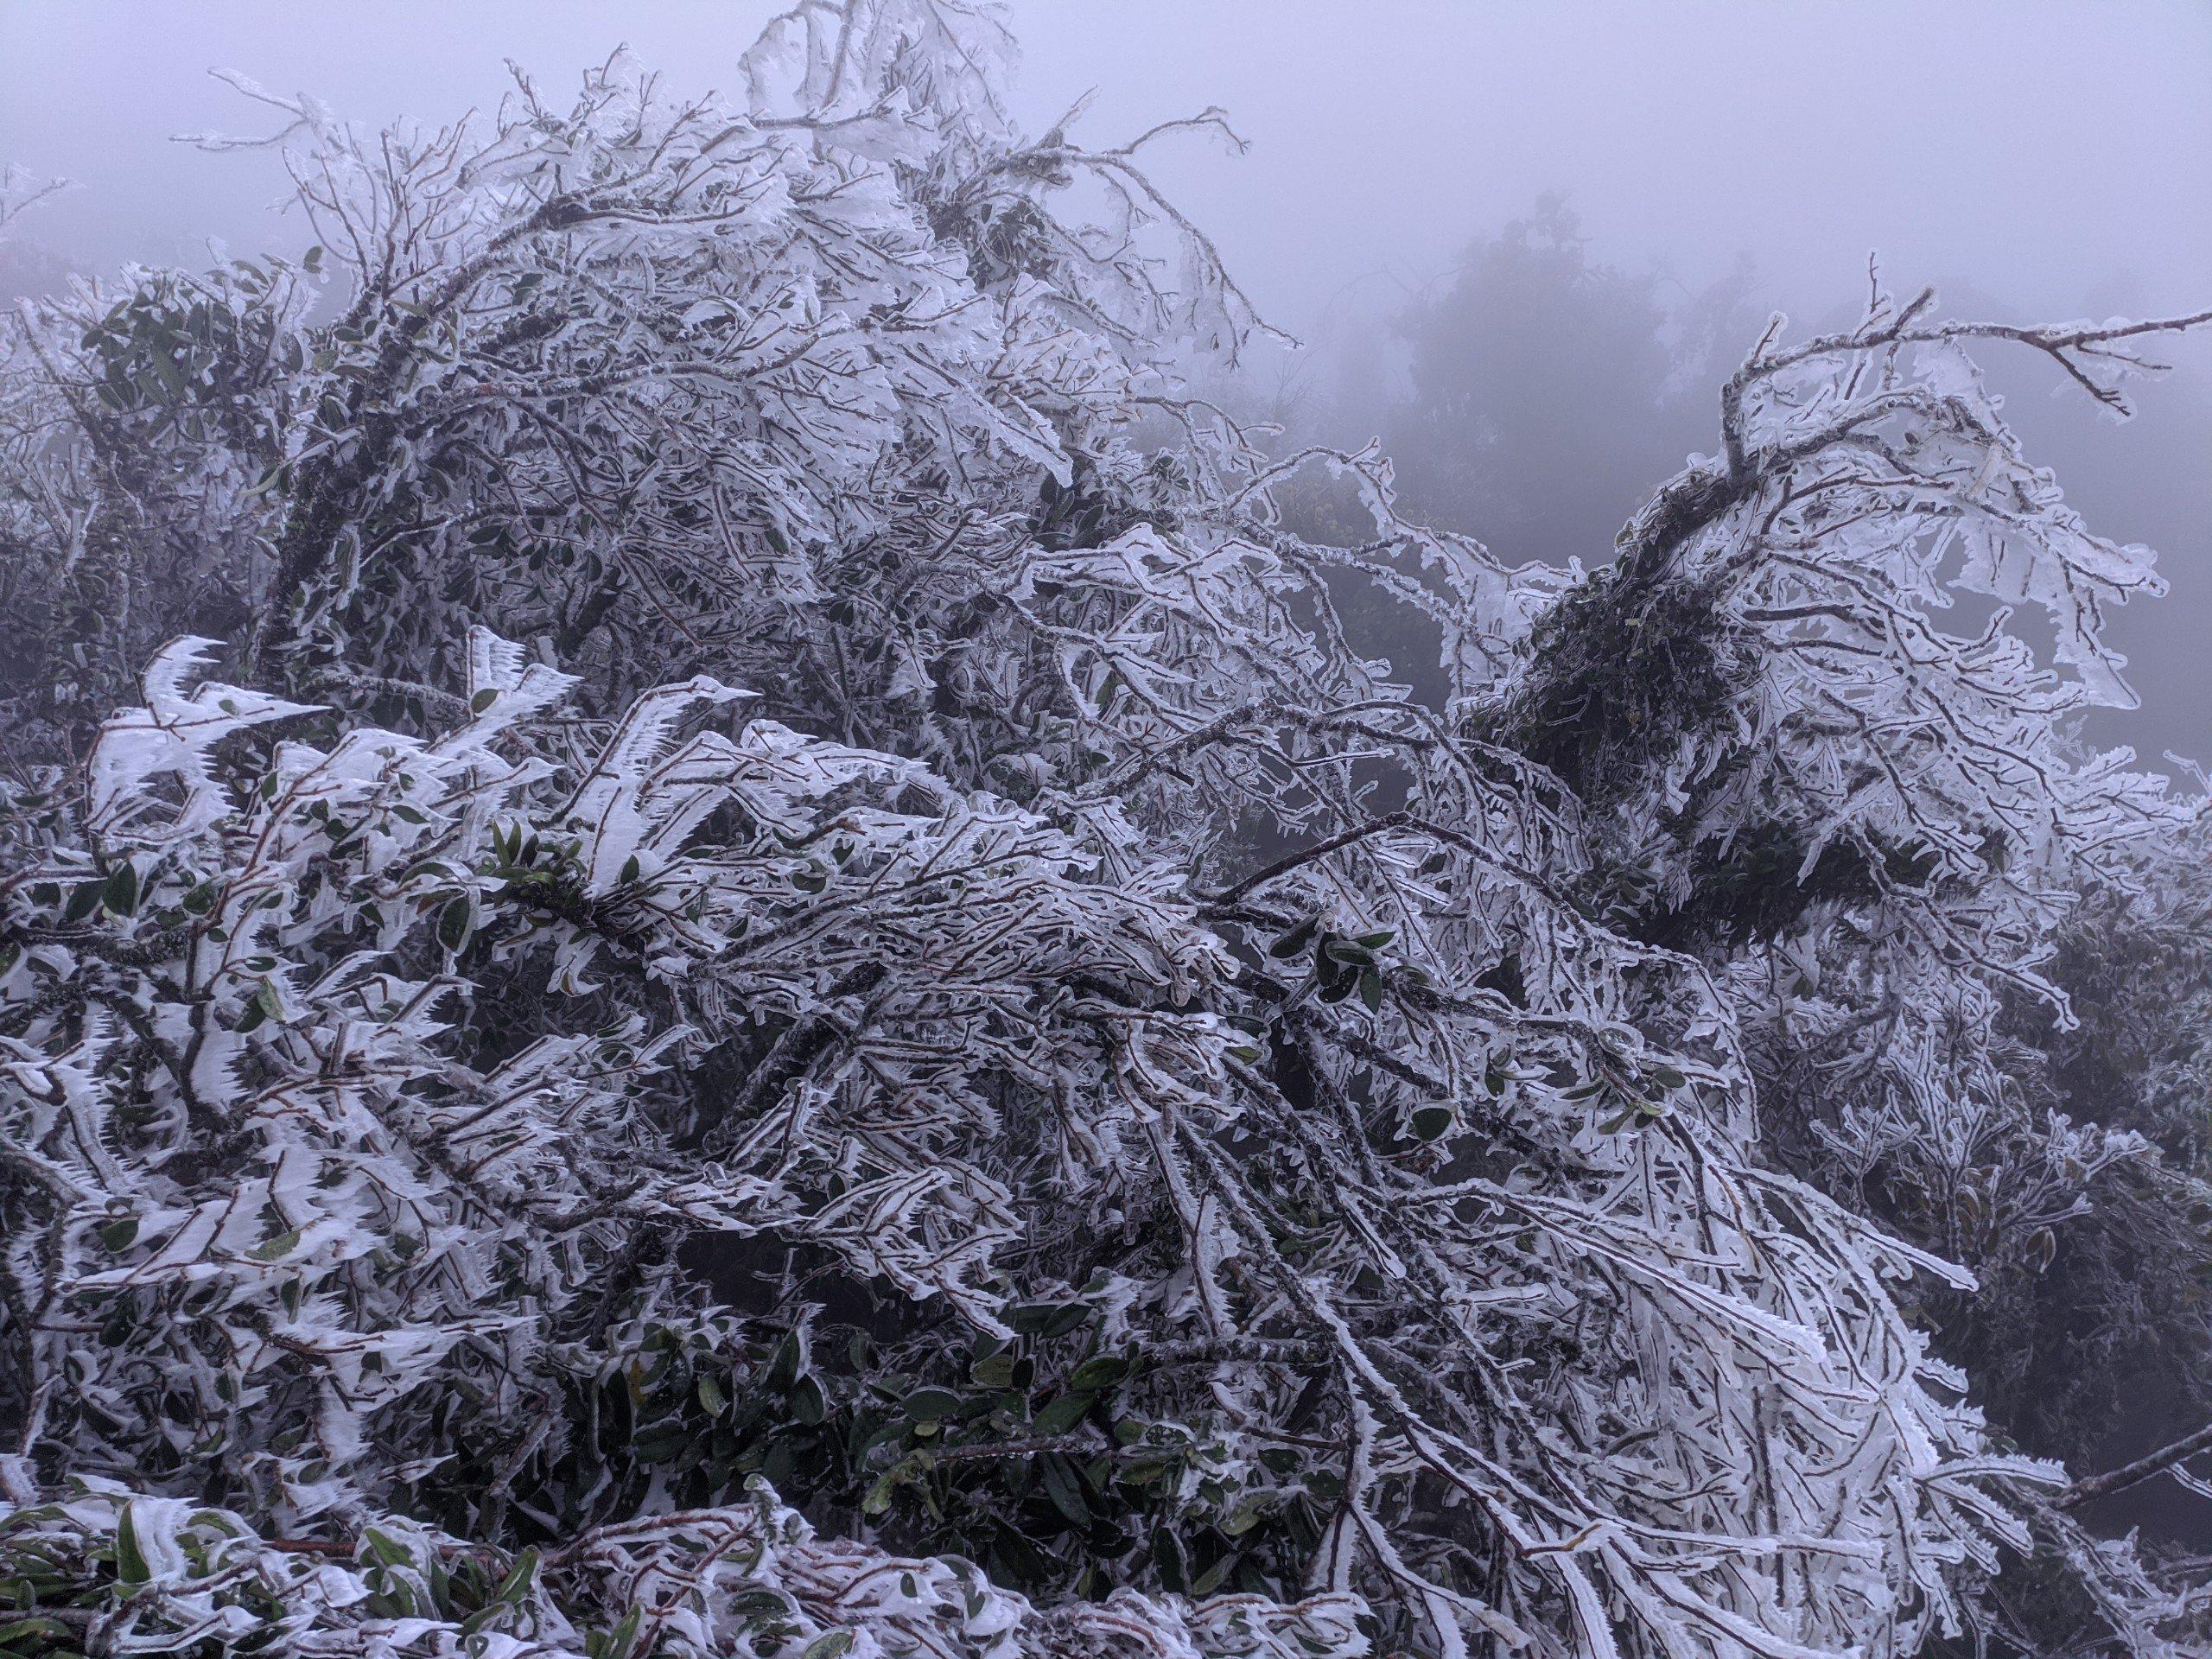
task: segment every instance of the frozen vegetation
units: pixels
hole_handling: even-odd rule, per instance
[[[1297,448],[1204,397],[1261,325],[1206,238],[1147,181],[1148,150],[1217,114],[1097,149],[1003,116],[996,27],[950,0],[805,0],[745,58],[741,103],[684,106],[619,59],[571,95],[521,82],[494,118],[374,135],[250,87],[320,245],[306,259],[137,270],[19,311],[0,354],[0,1651],[344,1656],[1555,1656],[2196,1651],[2204,1597],[2189,1560],[2088,1529],[2080,1505],[2109,1487],[2037,1408],[2090,1422],[2144,1351],[2202,1389],[2206,833],[2193,798],[2069,734],[2076,710],[2131,702],[2105,614],[2160,590],[2150,553],[2087,528],[2009,431],[1976,354],[2041,353],[2112,408],[2160,335],[2207,321],[1984,326],[1872,281],[1856,327],[1743,340],[1708,441],[1590,566],[1510,565],[1401,513],[1382,454]]]

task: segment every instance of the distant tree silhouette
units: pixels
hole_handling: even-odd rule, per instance
[[[1747,266],[1672,309],[1664,302],[1660,276],[1596,261],[1578,217],[1560,194],[1543,195],[1529,214],[1471,244],[1447,286],[1415,303],[1400,321],[1410,354],[1411,394],[1389,419],[1391,452],[1408,503],[1431,519],[1478,536],[1508,560],[1603,560],[1654,478],[1672,472],[1708,421],[1713,391],[1732,363],[1726,350],[1757,332],[1758,319],[1746,319]]]

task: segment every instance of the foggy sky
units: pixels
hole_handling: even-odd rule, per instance
[[[1749,252],[1766,302],[1814,323],[1862,293],[1870,250],[1898,288],[1934,281],[2023,316],[2177,311],[2212,304],[2212,3],[2082,3],[1571,0],[1016,0],[1008,10],[1024,49],[1015,105],[1040,129],[1089,87],[1099,94],[1075,136],[1096,145],[1217,103],[1252,146],[1240,159],[1201,139],[1179,140],[1154,153],[1153,176],[1212,234],[1238,278],[1273,321],[1325,341],[1345,310],[1387,307],[1449,271],[1458,250],[1554,189],[1567,193],[1602,258],[1701,284]],[[262,112],[200,72],[232,67],[280,91],[311,91],[356,121],[441,120],[498,99],[508,56],[556,89],[625,41],[681,93],[734,85],[734,58],[775,7],[766,0],[536,1],[0,0],[0,158],[82,184],[30,226],[40,240],[89,270],[134,257],[198,262],[212,233],[241,253],[302,239],[265,212],[283,185],[267,155],[207,156],[168,141],[177,131],[266,131]],[[2116,627],[2149,708],[2120,736],[2212,755],[2212,710],[2201,639],[2212,621],[2212,351],[2196,344],[2174,384],[2150,389],[2133,429],[2114,433],[2082,410],[2016,410],[2097,529],[2161,546],[2175,597]]]

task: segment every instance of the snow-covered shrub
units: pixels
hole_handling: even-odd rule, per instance
[[[43,1444],[68,1446],[82,1495],[6,1522],[8,1550],[93,1527],[122,1585],[158,1584],[162,1605],[121,1612],[121,1628],[243,1634],[257,1596],[318,1643],[404,1606],[432,1644],[459,1642],[452,1588],[377,1585],[463,1546],[390,1519],[394,1498],[482,1523],[558,1528],[595,1513],[588,1489],[555,1515],[532,1466],[582,1427],[561,1408],[591,1370],[607,1325],[677,1295],[655,1236],[695,1230],[809,1240],[1001,1334],[1005,1296],[978,1276],[1018,1229],[1006,1189],[971,1156],[1020,1067],[1073,1075],[1140,1063],[1183,1094],[1220,1089],[1227,1027],[1187,1004],[1224,969],[1225,951],[1170,899],[1098,882],[1064,836],[1016,808],[958,798],[921,769],[740,717],[734,733],[682,724],[743,695],[703,681],[650,695],[597,741],[542,721],[567,682],[480,632],[462,725],[430,741],[354,726],[328,742],[251,742],[254,729],[315,711],[198,676],[200,641],[172,646],[149,672],[146,704],[107,723],[79,804],[16,802],[17,822],[54,832],[12,875],[7,977],[8,1307],[21,1311],[27,1446],[7,1460],[10,1502],[33,1498]],[[643,1636],[706,1652],[751,1629],[949,1627],[964,1650],[985,1651],[1028,1615],[974,1574],[823,1543],[766,1503],[579,1531],[555,1556],[580,1588],[554,1599],[524,1583],[507,1605],[550,1641],[582,1643],[562,1621],[605,1599],[608,1628],[673,1592],[638,1575],[702,1572],[697,1607],[650,1613]],[[777,1021],[786,1049],[846,1019],[871,1027],[849,1085],[797,1087],[703,1129],[661,1093],[706,1014]],[[1234,1601],[1190,1611],[1122,1605],[1167,1654],[1182,1620],[1287,1630],[1349,1627],[1344,1612],[1261,1611]],[[270,1528],[366,1537],[366,1581],[260,1549],[247,1523],[225,1504]],[[1067,1129],[1101,1147],[1139,1096],[1071,1099]],[[1123,998],[1105,1042],[1067,978]],[[124,1501],[114,1480],[194,1495]],[[887,786],[921,810],[871,804]]]
[[[292,1651],[1158,1653],[1896,1654],[1967,1627],[2006,1549],[2054,1548],[2121,1639],[2150,1649],[2187,1610],[2046,1502],[2067,1473],[1999,1446],[1919,1318],[1968,1251],[1853,1186],[1885,1158],[1937,1172],[1998,1142],[2050,1224],[2141,1142],[2036,1114],[1991,1031],[2005,996],[2063,1005],[2042,968],[2080,881],[2113,882],[2177,821],[2156,780],[2059,740],[2071,709],[2125,696],[2101,607],[2156,586],[2147,555],[2090,537],[2006,431],[1965,349],[2000,336],[2051,354],[2093,386],[2142,328],[1947,325],[1878,292],[1853,333],[1755,350],[1723,400],[1721,453],[1663,486],[1607,571],[1518,569],[1401,519],[1376,454],[1276,454],[1189,391],[1181,357],[1256,326],[1205,241],[1116,150],[1021,138],[995,105],[989,25],[949,0],[807,0],[747,58],[745,106],[676,105],[619,62],[561,111],[528,86],[489,124],[369,140],[299,100],[285,140],[327,253],[194,276],[147,271],[26,319],[0,379],[10,717],[4,898],[0,1582],[39,1607],[19,1646],[282,1642]],[[1367,539],[1323,546],[1287,529],[1272,493],[1310,468],[1359,493]],[[1387,662],[1351,619],[1355,594],[1435,660]],[[2009,625],[2016,604],[2050,630],[2050,664]],[[1959,589],[1993,606],[1946,630]]]

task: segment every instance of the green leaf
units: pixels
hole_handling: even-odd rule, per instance
[[[55,1652],[55,1644],[62,1644],[65,1650],[68,1628],[58,1621],[43,1616],[33,1616],[0,1625],[0,1646],[13,1647],[24,1637],[41,1638],[25,1644],[27,1651],[41,1654]]]
[[[117,1535],[117,1558],[119,1580],[126,1584],[144,1584],[151,1580],[151,1571],[137,1539],[134,1519],[135,1505],[126,1503],[119,1515]]]
[[[781,1339],[771,1358],[765,1380],[769,1388],[780,1391],[788,1389],[798,1376],[799,1351],[796,1336],[788,1334]]]
[[[1069,1333],[1087,1321],[1090,1310],[1082,1303],[1055,1304],[1034,1303],[1014,1307],[1007,1315],[1007,1324],[1019,1334],[1053,1338]]]
[[[412,1566],[412,1555],[401,1543],[375,1528],[366,1528],[364,1533],[364,1540],[375,1559],[385,1566],[395,1567]]]
[[[499,693],[496,688],[486,687],[480,690],[472,696],[469,704],[470,712],[474,715],[480,715],[490,709],[498,699]]]
[[[848,1628],[829,1631],[810,1643],[804,1651],[800,1659],[834,1659],[848,1652],[853,1647],[856,1634]]]
[[[1154,1564],[1164,1587],[1173,1593],[1185,1593],[1188,1586],[1187,1563],[1179,1538],[1166,1525],[1156,1525],[1152,1531],[1150,1543]]]
[[[1068,1433],[1079,1422],[1092,1403],[1093,1396],[1088,1393],[1073,1393],[1058,1397],[1037,1413],[1033,1426],[1034,1432],[1040,1436],[1056,1436]]]
[[[495,1601],[478,1609],[461,1621],[460,1634],[464,1643],[472,1647],[474,1643],[469,1640],[509,1611],[505,1604]],[[412,1589],[403,1582],[398,1586],[402,1592],[401,1597],[387,1599],[397,1604],[384,1610],[385,1616],[413,1617],[415,1613]],[[370,1605],[376,1606],[376,1600],[372,1597]]]
[[[641,1624],[643,1609],[633,1605],[610,1634],[607,1646],[608,1659],[625,1659],[635,1643]]]
[[[1416,1109],[1412,1116],[1412,1126],[1416,1135],[1423,1141],[1433,1141],[1446,1133],[1453,1125],[1455,1115],[1450,1108],[1442,1106],[1431,1106]]]
[[[450,899],[442,910],[437,925],[437,934],[440,943],[448,950],[457,953],[465,947],[473,927],[473,910],[469,900],[465,895]]]
[[[1254,1528],[1266,1514],[1268,1506],[1262,1499],[1247,1498],[1234,1513],[1220,1523],[1220,1530],[1225,1536],[1236,1537]]]
[[[109,876],[103,890],[102,901],[108,910],[117,915],[127,917],[135,913],[139,898],[138,877],[134,865],[127,861],[118,866]]]
[[[301,1230],[294,1228],[266,1241],[246,1252],[251,1259],[264,1262],[273,1262],[289,1254],[300,1243]]]
[[[971,1379],[980,1386],[998,1389],[1008,1388],[1013,1384],[1016,1357],[1009,1351],[988,1357],[976,1362],[970,1370]]]
[[[696,1395],[702,1408],[711,1415],[720,1416],[727,1408],[729,1402],[715,1378],[712,1375],[702,1374],[696,1382]]]
[[[1310,919],[1289,932],[1280,937],[1269,946],[1268,954],[1276,959],[1286,959],[1295,956],[1304,950],[1318,931],[1318,921]]]
[[[874,1482],[862,1500],[861,1510],[864,1515],[874,1516],[885,1514],[890,1510],[893,1490],[905,1478],[903,1464],[887,1471]]]
[[[957,1395],[944,1389],[923,1388],[907,1395],[902,1403],[904,1413],[911,1422],[937,1421],[957,1414],[962,1402]]]
[[[1134,1368],[1134,1361],[1126,1356],[1099,1356],[1083,1362],[1070,1376],[1070,1387],[1079,1389],[1096,1389],[1108,1387],[1127,1376]]]
[[[1069,1459],[1058,1452],[1044,1452],[1038,1459],[1046,1493],[1055,1508],[1075,1527],[1087,1529],[1090,1522],[1090,1511],[1082,1489],[1080,1478]]]
[[[497,1599],[518,1607],[527,1594],[536,1574],[539,1561],[538,1553],[534,1548],[523,1550],[513,1567],[497,1592]]]
[[[111,1252],[120,1252],[134,1242],[139,1230],[140,1219],[137,1216],[124,1216],[104,1224],[98,1230],[98,1235],[104,1247]]]
[[[819,1379],[810,1375],[798,1380],[791,1391],[791,1414],[796,1421],[809,1427],[819,1426],[826,1417],[827,1402]]]
[[[105,887],[104,880],[96,879],[79,884],[73,889],[63,918],[65,925],[78,923],[92,915],[103,901]]]

